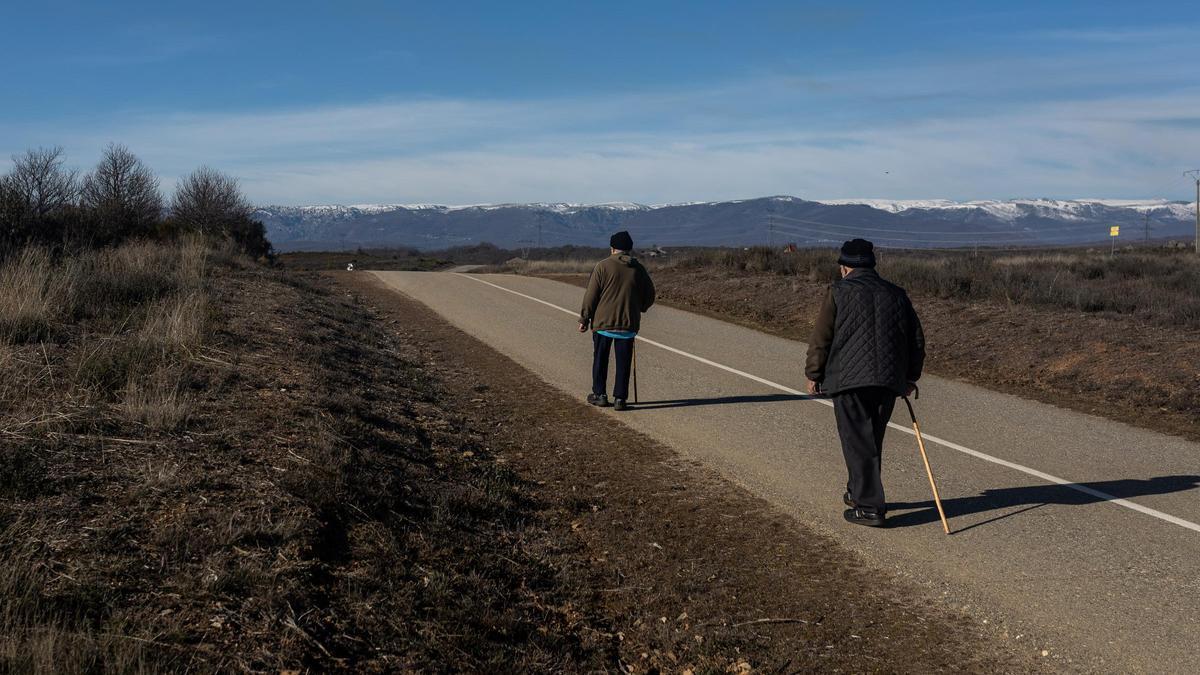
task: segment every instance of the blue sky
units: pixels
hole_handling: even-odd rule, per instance
[[[542,201],[655,203],[787,194],[810,198],[1189,198],[1182,171],[1200,165],[1200,78],[1195,46],[1200,38],[1200,7],[1183,3],[1023,2],[437,2],[50,2],[6,6],[0,26],[0,74],[6,86],[0,109],[0,158],[33,146],[62,145],[75,165],[86,170],[108,141],[124,142],[162,174],[164,187],[199,164],[234,173],[259,204]]]

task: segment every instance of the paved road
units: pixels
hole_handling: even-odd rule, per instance
[[[1010,634],[1090,669],[1115,672],[1200,672],[1200,451],[1198,444],[932,376],[924,379],[918,413],[954,535],[943,535],[911,433],[904,405],[899,405],[885,450],[885,477],[893,528],[875,531],[842,522],[840,499],[845,474],[829,404],[801,397],[803,344],[671,308],[655,307],[645,317],[639,351],[640,409],[609,416],[715,468],[802,521],[827,532],[880,567],[920,583],[979,620],[1000,621]],[[590,389],[590,338],[577,332],[574,315],[583,291],[549,280],[501,275],[378,272],[384,283],[423,303],[556,386],[581,397]]]

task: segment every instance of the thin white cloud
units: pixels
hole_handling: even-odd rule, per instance
[[[454,203],[521,201],[639,201],[647,203],[782,193],[818,198],[849,197],[862,194],[912,198],[931,197],[974,198],[1032,196],[1186,196],[1186,186],[1174,176],[1190,158],[1189,148],[1200,147],[1200,129],[1167,134],[1145,122],[1130,100],[1039,107],[999,115],[874,126],[843,134],[844,144],[829,144],[824,133],[775,128],[748,133],[566,135],[493,142],[473,150],[447,150],[402,157],[283,162],[261,168],[245,185],[262,200],[283,203],[407,201]],[[1198,94],[1146,101],[1158,116],[1200,105]],[[1112,114],[1097,114],[1108,106]]]
[[[1145,63],[1165,63],[1176,56],[1177,44],[1144,51],[1137,61],[1116,53],[1090,61],[1086,54],[1052,59],[949,60],[909,70],[899,68],[860,73],[766,76],[708,87],[533,100],[419,99],[219,114],[133,112],[107,123],[0,129],[8,154],[40,141],[61,144],[86,166],[110,139],[127,144],[163,173],[165,186],[198,164],[210,164],[238,175],[252,198],[261,203],[632,201],[654,203],[788,193],[807,197],[978,198],[1033,196],[1185,197],[1185,184],[1175,179],[1200,147],[1200,126],[1186,124],[1200,107],[1200,89],[1186,87],[1191,72],[1161,68],[1151,80]]]

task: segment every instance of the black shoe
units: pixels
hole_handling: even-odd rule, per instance
[[[846,491],[843,496],[843,501],[846,506],[853,508],[856,506],[851,497],[849,491]]]
[[[881,514],[865,510],[859,507],[844,510],[844,517],[847,522],[858,524],[870,527],[885,527],[885,517]]]
[[[627,406],[626,399],[618,398],[614,400],[614,409],[617,411],[622,411],[627,410]]]
[[[587,396],[587,403],[600,407],[607,407],[609,404],[606,394],[597,395],[593,393]]]

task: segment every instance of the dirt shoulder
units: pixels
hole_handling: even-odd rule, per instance
[[[1169,329],[1115,314],[1088,314],[990,302],[966,302],[914,294],[913,299],[923,322],[928,344],[927,372],[1016,395],[1117,420],[1128,424],[1200,441],[1200,333],[1187,328]],[[652,269],[660,303],[725,320],[791,339],[807,341],[826,285],[794,276],[731,273],[724,271]],[[582,286],[587,282],[584,275],[550,275],[557,280]],[[797,353],[797,369],[801,368],[803,354]]]
[[[753,496],[642,435],[611,423],[608,417],[553,388],[476,339],[447,324],[427,308],[388,289],[366,274],[333,277],[367,306],[441,384],[446,407],[462,413],[456,422],[478,435],[485,451],[471,459],[510,468],[524,479],[522,491],[536,507],[535,529],[569,536],[547,562],[557,571],[557,583],[579,615],[593,618],[583,631],[605,645],[606,670],[630,672],[732,672],[749,669],[766,672],[945,672],[1022,671],[1064,667],[1064,662],[1044,660],[1021,643],[1006,640],[1003,629],[955,612],[902,581],[877,571],[827,537],[796,523]]]

